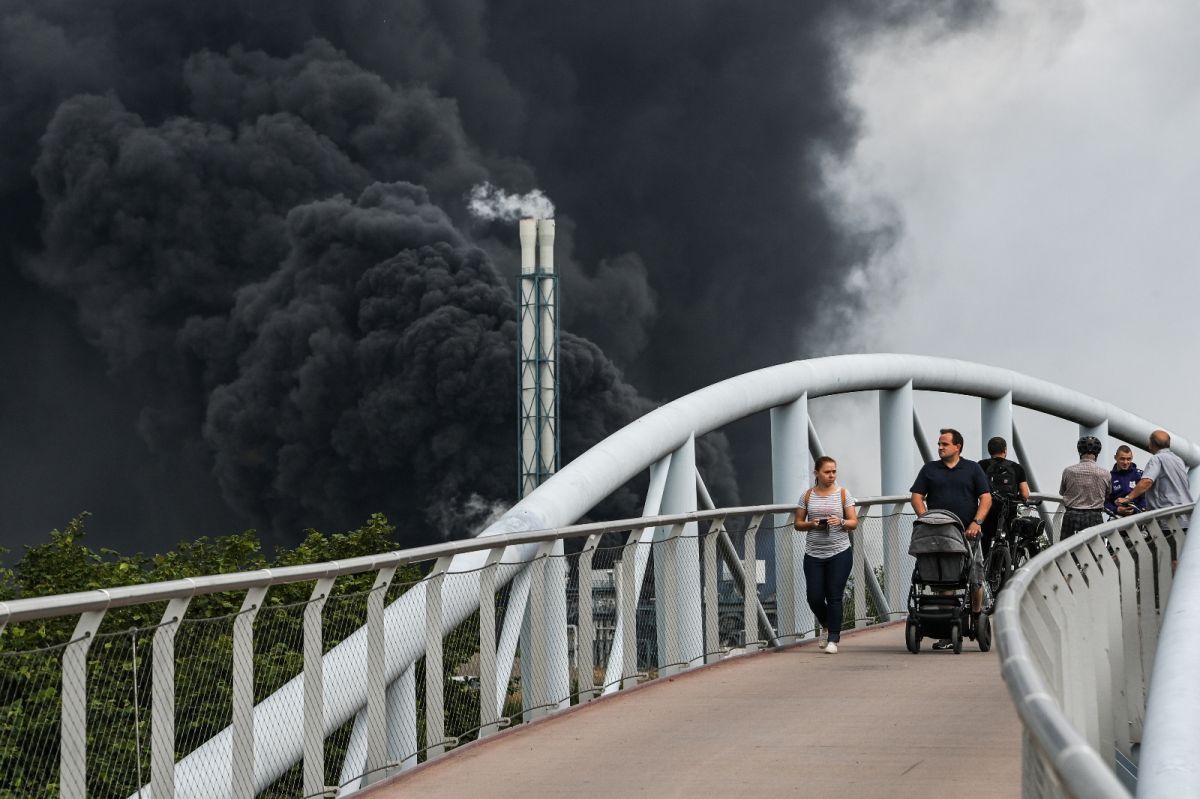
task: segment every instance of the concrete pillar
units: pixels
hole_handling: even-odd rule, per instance
[[[770,410],[773,503],[796,503],[811,483],[810,438],[811,423],[808,414],[807,393],[790,403]],[[814,621],[805,601],[802,562],[805,535],[794,530],[788,515],[778,514],[774,517],[775,531],[775,577],[777,612],[776,628],[781,642],[792,640],[814,628]]]

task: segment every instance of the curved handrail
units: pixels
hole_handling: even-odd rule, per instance
[[[994,618],[997,645],[1002,661],[1001,670],[1024,726],[1036,750],[1046,757],[1070,796],[1128,799],[1130,794],[1107,763],[1070,721],[1034,660],[1022,626],[1021,610],[1039,574],[1057,567],[1058,559],[1078,553],[1085,560],[1082,551],[1091,543],[1133,528],[1148,521],[1172,519],[1190,511],[1192,506],[1183,505],[1148,512],[1094,526],[1052,545],[1014,573],[999,596]],[[1195,748],[1188,751],[1194,758]]]
[[[196,577],[170,581],[0,602],[0,628],[9,623],[111,609],[229,591],[237,591],[369,572],[473,552],[559,540],[566,540],[639,528],[664,526],[752,514],[787,514],[796,508],[791,503],[728,508],[596,522],[448,542],[349,559],[290,567]],[[856,503],[861,507],[908,503],[909,496],[864,497]]]
[[[1200,705],[1200,682],[1196,678],[1196,666],[1200,661],[1200,560],[1200,553],[1193,553],[1185,546],[1180,557],[1163,621],[1151,679],[1143,737],[1142,755],[1139,767],[1138,796],[1151,797],[1200,796],[1200,718],[1195,711]],[[1191,518],[1198,518],[1200,503],[1196,503]]]

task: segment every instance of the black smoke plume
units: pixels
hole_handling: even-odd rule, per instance
[[[11,509],[4,542],[20,544],[88,508],[105,542],[154,549],[179,536],[258,524],[287,540],[305,526],[344,527],[379,509],[393,515],[411,542],[463,532],[480,510],[515,498],[515,235],[510,225],[472,220],[465,206],[470,188],[485,180],[515,191],[544,188],[558,205],[563,296],[563,457],[570,458],[661,400],[747,369],[803,355],[804,311],[838,296],[842,273],[868,252],[871,242],[845,234],[822,203],[819,155],[842,152],[854,139],[853,115],[844,107],[830,9],[805,3],[596,6],[570,9],[547,2],[352,0],[343,3],[228,0],[194,3],[135,0],[0,0],[0,215],[0,365],[7,390],[0,402],[0,505]],[[738,490],[723,437],[702,441],[701,457],[718,501],[736,501]],[[606,511],[637,512],[635,496],[624,491]],[[761,473],[761,458],[751,449],[743,472]]]

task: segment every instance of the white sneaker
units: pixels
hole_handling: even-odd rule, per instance
[[[826,637],[822,637],[819,642],[818,648],[822,650],[826,649],[829,643],[828,638]]]
[[[833,642],[829,642],[824,649],[824,652],[828,654],[837,654],[838,650],[837,643]]]

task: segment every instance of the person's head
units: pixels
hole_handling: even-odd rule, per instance
[[[1133,461],[1133,454],[1131,448],[1126,445],[1121,445],[1116,449],[1115,460],[1117,468],[1121,471],[1125,471],[1131,468]]]
[[[1093,460],[1100,454],[1102,447],[1101,443],[1098,437],[1090,435],[1086,435],[1079,438],[1077,442],[1077,451],[1081,457],[1088,457]]]
[[[1154,431],[1151,435],[1149,441],[1149,451],[1154,454],[1160,450],[1169,448],[1171,443],[1169,434],[1164,430],[1159,429]]]
[[[1006,457],[1007,451],[1007,444],[1005,439],[999,436],[995,436],[990,439],[987,444],[987,450],[989,455],[993,457]]]
[[[826,456],[821,456],[815,461],[814,470],[817,485],[823,487],[829,487],[835,484],[837,475],[837,463],[832,457]]]
[[[938,457],[945,462],[951,462],[957,459],[961,453],[964,441],[960,432],[952,428],[944,428],[939,431],[940,434],[937,443]]]

